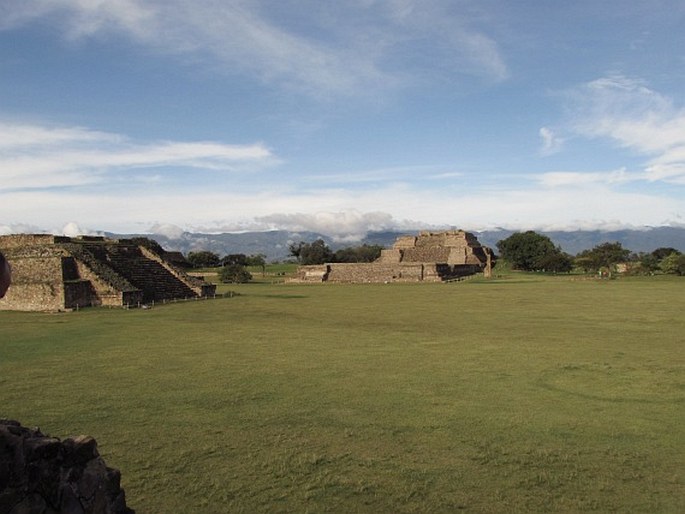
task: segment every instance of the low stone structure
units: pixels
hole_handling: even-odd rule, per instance
[[[482,272],[489,277],[494,261],[492,250],[479,244],[474,234],[458,230],[434,233],[430,232],[422,232],[417,236],[399,236],[391,249],[383,249],[380,257],[374,263],[330,263],[314,266],[299,266],[295,280],[302,282],[336,282],[359,283],[388,282],[436,282],[452,280]]]
[[[83,436],[61,440],[44,435],[37,429],[30,429],[13,420],[0,420],[0,514],[136,514],[126,504],[125,493],[120,486],[120,472],[108,466],[99,455],[95,438]]]
[[[0,310],[51,311],[69,310],[89,306],[135,306],[152,302],[184,298],[214,296],[215,286],[187,274],[167,261],[163,255],[147,247],[128,240],[115,240],[98,237],[85,237],[73,238],[48,235],[13,235],[0,237],[0,249],[12,266],[12,285],[4,298],[0,300]]]

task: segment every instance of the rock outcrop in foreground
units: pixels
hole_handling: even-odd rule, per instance
[[[107,466],[99,455],[95,438],[83,436],[61,440],[44,435],[37,429],[29,429],[12,420],[0,420],[0,514],[136,514],[126,506],[124,491],[120,488],[120,472]]]

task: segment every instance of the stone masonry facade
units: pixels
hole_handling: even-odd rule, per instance
[[[373,283],[394,282],[438,282],[452,280],[482,272],[489,277],[494,261],[492,250],[481,245],[473,234],[459,230],[433,233],[425,231],[416,236],[399,236],[391,249],[383,249],[381,255],[374,263],[329,263],[321,265],[299,267],[295,280],[302,282]]]
[[[63,311],[89,306],[136,306],[152,302],[184,298],[214,296],[215,286],[188,275],[165,260],[163,255],[127,240],[115,240],[98,237],[84,237],[75,238],[47,235],[12,235],[0,237],[0,249],[12,266],[12,285],[4,298],[0,300],[0,310],[47,311]]]

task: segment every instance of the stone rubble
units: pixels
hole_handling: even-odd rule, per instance
[[[80,436],[61,440],[41,434],[40,430],[23,427],[18,421],[0,419],[0,514],[135,514],[135,510],[126,507],[125,494],[120,485],[121,472],[108,466],[99,455],[96,440],[89,436]]]

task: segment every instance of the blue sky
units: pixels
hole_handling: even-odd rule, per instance
[[[481,0],[298,0],[0,0],[0,232],[159,232],[172,235],[182,230],[211,232],[266,229],[315,230],[343,239],[362,235],[368,230],[454,227],[474,230],[498,227],[517,229],[569,229],[685,225],[685,4],[680,0],[578,0],[573,2]]]

